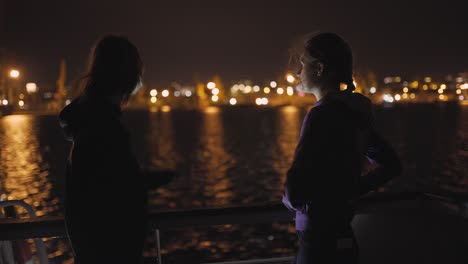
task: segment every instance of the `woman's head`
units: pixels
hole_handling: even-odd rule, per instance
[[[113,35],[108,35],[101,38],[94,47],[90,55],[88,72],[84,79],[85,81],[81,94],[86,97],[96,99],[114,100],[119,100],[119,103],[126,103],[133,93],[137,91],[141,84],[143,65],[137,49],[126,37]]]
[[[339,36],[333,33],[318,33],[320,34],[308,35],[305,40],[303,50],[300,57],[301,69],[298,74],[302,82],[304,92],[312,92],[317,89],[323,92],[323,89],[331,90],[339,90],[340,83],[346,84],[351,91],[355,89],[353,82],[353,60],[350,46]]]

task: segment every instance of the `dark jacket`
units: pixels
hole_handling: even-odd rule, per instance
[[[291,210],[296,211],[296,230],[304,230],[328,226],[333,229],[350,223],[354,214],[353,209],[350,202],[362,194],[368,192],[386,182],[392,177],[401,173],[401,166],[395,153],[389,145],[376,133],[372,126],[372,113],[370,100],[359,94],[346,91],[326,96],[314,105],[304,119],[299,142],[297,146],[293,163],[287,174],[283,198],[283,203]],[[361,175],[366,156],[380,166],[365,176]]]
[[[88,263],[108,262],[112,259],[99,259],[96,255],[105,254],[111,258],[111,252],[103,253],[106,249],[115,251],[121,249],[129,253],[112,253],[119,256],[120,260],[133,261],[137,251],[141,253],[146,225],[147,194],[144,184],[144,180],[137,161],[131,151],[129,137],[126,130],[120,121],[121,113],[120,108],[108,102],[87,100],[83,98],[78,98],[60,112],[60,122],[67,139],[73,143],[68,162],[66,178],[65,213],[67,228],[77,259],[81,262]]]

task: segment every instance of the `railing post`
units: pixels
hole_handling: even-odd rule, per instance
[[[157,251],[157,264],[162,264],[162,259],[160,245],[160,238],[159,229],[156,229],[155,231],[155,235]]]

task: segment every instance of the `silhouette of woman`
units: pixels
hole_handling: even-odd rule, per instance
[[[68,162],[66,180],[65,215],[67,231],[75,254],[75,263],[140,263],[142,259],[142,252],[146,227],[147,196],[143,177],[138,164],[131,151],[128,133],[121,122],[121,112],[131,96],[141,87],[142,63],[136,47],[125,37],[109,35],[99,40],[91,53],[88,73],[85,77],[80,95],[60,113],[60,122],[68,139],[73,143]]]
[[[351,201],[379,186],[401,173],[401,165],[393,149],[377,134],[372,125],[372,105],[369,99],[362,95],[354,92],[352,53],[348,44],[338,35],[331,33],[322,33],[307,36],[300,58],[301,66],[298,76],[302,83],[299,87],[303,92],[313,94],[318,101],[304,119],[293,163],[288,171],[282,202],[291,210],[296,212],[296,228],[300,244],[295,263],[305,264],[312,263],[358,263],[358,249],[351,225],[354,214]],[[340,91],[340,84],[347,84],[347,90]]]

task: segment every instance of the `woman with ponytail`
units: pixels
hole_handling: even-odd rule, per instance
[[[84,77],[84,85],[78,97],[61,111],[59,118],[67,140],[71,141],[72,145],[67,164],[65,203],[65,219],[67,231],[75,256],[74,264],[96,264],[111,263],[134,264],[142,262],[144,241],[146,232],[147,212],[147,193],[144,175],[132,151],[129,133],[121,121],[121,116],[132,95],[136,93],[141,86],[143,66],[138,50],[125,36],[107,35],[99,40],[91,52],[88,74]]]
[[[354,214],[352,202],[362,195],[380,186],[401,173],[401,164],[391,146],[383,140],[373,128],[372,104],[369,99],[358,93],[354,93],[355,87],[353,83],[353,60],[350,46],[340,37],[332,32],[307,36],[300,58],[301,68],[297,75],[301,82],[300,89],[304,92],[316,96],[317,102],[306,116],[303,122],[300,139],[295,152],[294,160],[287,174],[283,198],[283,202],[288,208],[296,213],[296,228],[300,242],[300,246],[294,263],[302,264],[315,263],[358,263],[358,248],[351,224]],[[340,90],[341,84],[348,86],[345,91]]]

